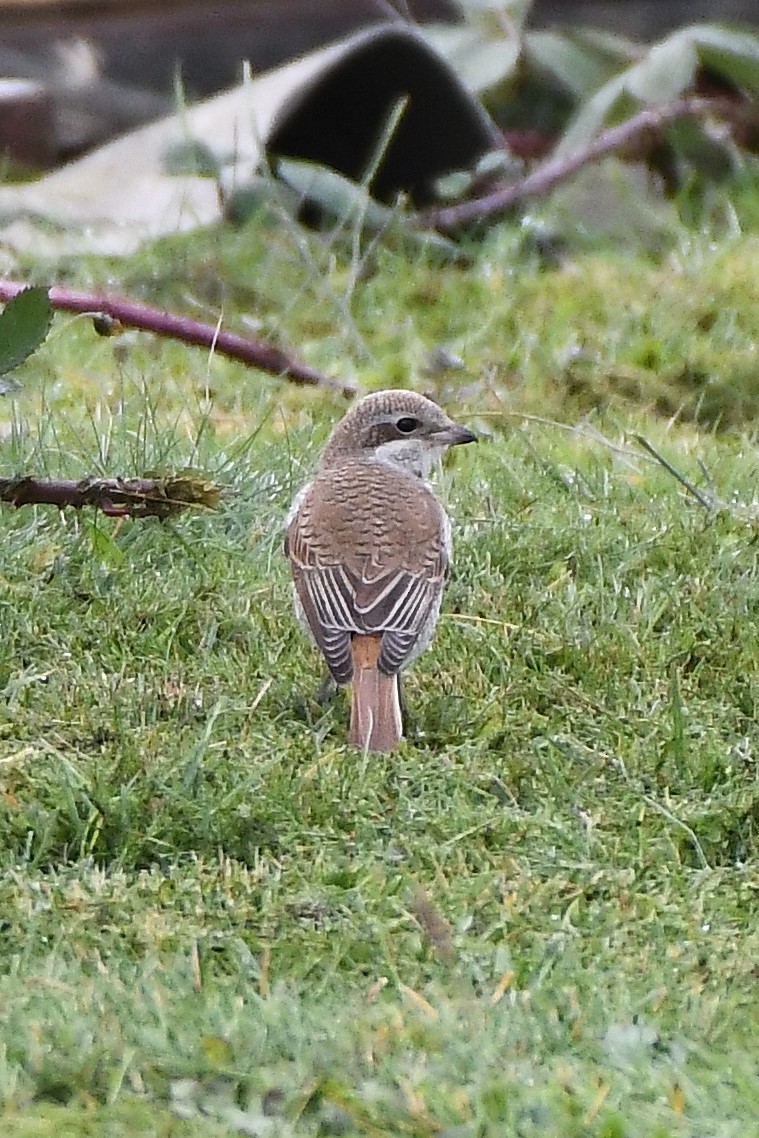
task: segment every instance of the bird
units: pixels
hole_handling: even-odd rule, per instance
[[[367,751],[392,751],[403,737],[399,672],[428,646],[434,635],[452,556],[451,524],[428,480],[432,469],[449,447],[476,441],[475,432],[449,418],[435,402],[412,390],[394,389],[374,392],[361,398],[335,426],[322,453],[314,478],[296,494],[286,518],[284,550],[290,564],[295,612],[300,624],[315,640],[337,685],[352,685],[351,711],[348,742]]]

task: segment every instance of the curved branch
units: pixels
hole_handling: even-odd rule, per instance
[[[494,220],[506,214],[516,205],[527,199],[545,195],[589,163],[624,149],[651,130],[659,129],[669,123],[685,117],[703,117],[714,115],[729,120],[740,116],[740,104],[728,98],[690,96],[659,107],[645,108],[624,122],[603,131],[583,149],[546,161],[521,180],[501,187],[484,196],[452,206],[423,211],[411,219],[414,224],[450,234],[474,223]]]
[[[351,382],[332,379],[281,349],[264,341],[244,337],[188,317],[167,312],[126,298],[88,293],[53,285],[47,292],[52,308],[75,313],[107,318],[120,324],[215,351],[271,374],[303,385],[320,386],[353,398],[357,390],[356,385]],[[0,302],[8,302],[29,285],[25,283],[0,279]]]

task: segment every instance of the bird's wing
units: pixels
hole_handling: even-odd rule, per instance
[[[355,609],[360,618],[363,631],[381,633],[382,639],[378,666],[383,673],[394,673],[400,670],[411,654],[429,619],[437,614],[448,569],[448,560],[441,543],[436,543],[437,548],[431,548],[423,567],[415,568],[396,567],[387,572],[374,576],[363,574],[355,589]]]
[[[290,560],[293,580],[298,600],[316,642],[323,654],[332,675],[338,684],[349,683],[352,675],[351,635],[359,630],[355,627],[350,599],[345,597],[339,566],[321,566],[314,562],[308,548],[292,525],[285,542],[285,550]]]
[[[342,565],[315,565],[301,560],[290,541],[289,548],[295,587],[307,621],[334,677],[340,683],[349,682],[352,670],[350,642],[352,634],[381,635],[382,641],[378,666],[385,673],[397,673],[410,656],[430,616],[438,610],[445,577],[445,568],[433,575],[412,573],[404,569],[396,569],[369,580]]]

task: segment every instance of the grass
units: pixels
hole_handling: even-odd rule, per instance
[[[81,285],[109,282],[162,303],[209,310],[223,303],[233,325],[254,311],[261,330],[298,345],[310,362],[374,386],[411,380],[434,390],[486,436],[446,470],[444,490],[455,520],[457,557],[437,640],[409,674],[410,736],[395,756],[363,756],[345,746],[346,705],[315,706],[319,662],[294,625],[281,546],[282,517],[342,405],[334,398],[286,387],[177,345],[94,339],[86,320],[59,319],[49,342],[22,371],[23,393],[0,406],[2,468],[72,476],[193,466],[227,488],[220,510],[157,524],[4,509],[0,550],[0,1100],[4,1135],[446,1135],[730,1136],[759,1134],[756,1051],[759,878],[756,449],[751,430],[757,239],[749,233],[715,243],[683,233],[663,256],[575,251],[553,268],[521,249],[515,230],[503,227],[461,268],[389,245],[358,267],[348,248],[258,220],[246,228],[164,243],[126,264],[83,262],[60,270]],[[707,512],[631,438],[638,430],[724,507]],[[465,357],[465,371],[422,374],[428,352],[441,344]],[[703,379],[683,382],[684,368],[703,368]],[[571,430],[535,419],[558,416]]]

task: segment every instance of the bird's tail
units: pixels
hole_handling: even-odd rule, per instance
[[[386,675],[379,671],[377,665],[382,637],[375,635],[354,635],[352,642],[353,671],[352,688],[352,701],[349,740],[351,744],[373,751],[389,751],[395,748],[403,736],[398,679],[397,675]]]

